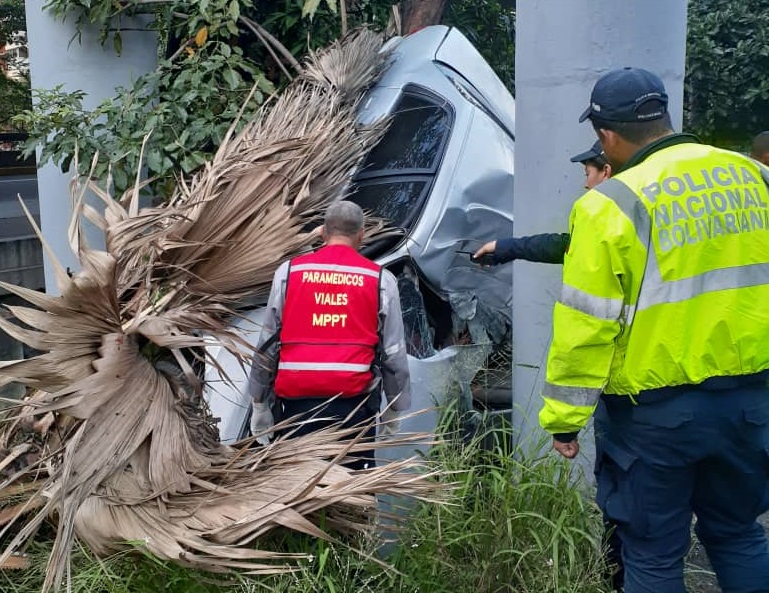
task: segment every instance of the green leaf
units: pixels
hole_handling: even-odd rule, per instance
[[[113,36],[113,48],[116,54],[120,55],[122,52],[122,37],[119,31],[116,31]]]
[[[262,91],[268,94],[274,93],[275,89],[274,84],[263,75],[259,75],[257,78],[257,87]]]
[[[199,0],[198,5],[198,10],[201,16],[206,20],[210,19],[210,15],[208,11],[209,4],[209,0]]]
[[[320,4],[320,0],[305,0],[304,4],[302,8],[302,17],[308,16],[312,18],[316,12]]]
[[[326,3],[332,13],[337,14],[337,1],[335,0],[326,0]],[[344,1],[346,0],[342,0],[340,1]]]
[[[197,167],[195,160],[189,157],[185,156],[180,163],[182,168],[185,173],[190,173],[196,169]]]
[[[238,0],[232,0],[229,5],[229,16],[233,21],[237,21],[240,16],[240,5]]]
[[[151,150],[145,153],[145,161],[147,166],[150,171],[154,173],[158,173],[162,171],[163,160],[162,156],[159,151]]]
[[[116,187],[121,188],[127,187],[128,183],[128,177],[124,169],[120,166],[115,164],[113,167],[113,179]]]
[[[231,68],[228,68],[223,71],[223,77],[225,81],[229,86],[231,90],[235,90],[240,86],[241,82],[241,77],[236,71]]]

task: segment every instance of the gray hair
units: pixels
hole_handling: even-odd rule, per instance
[[[324,220],[324,228],[327,236],[341,235],[343,236],[352,237],[362,230],[364,225],[364,214],[362,208],[358,205],[350,201],[343,200],[334,202],[326,209]]]

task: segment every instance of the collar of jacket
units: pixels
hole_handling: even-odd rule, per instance
[[[618,172],[621,172],[639,164],[649,157],[649,156],[658,151],[675,145],[687,143],[701,143],[698,137],[692,134],[686,133],[675,133],[670,135],[660,138],[650,143],[637,151],[631,157]]]

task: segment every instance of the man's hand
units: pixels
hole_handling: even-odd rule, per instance
[[[265,432],[274,426],[274,419],[270,405],[265,402],[259,402],[253,401],[252,406],[252,411],[250,424],[250,428],[252,436],[259,435],[256,440],[258,444],[265,445],[269,444],[273,432]]]
[[[560,454],[564,457],[568,459],[572,459],[576,457],[579,452],[580,447],[578,442],[576,439],[572,441],[566,443],[553,439],[553,448]]]
[[[477,260],[486,254],[493,254],[496,249],[496,240],[488,242],[478,249],[473,256],[473,259]]]

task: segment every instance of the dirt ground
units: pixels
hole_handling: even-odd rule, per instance
[[[686,581],[690,593],[720,593],[722,591],[718,585],[714,572],[713,572],[704,549],[702,545],[695,539],[687,563],[686,571],[687,575]],[[769,512],[760,519],[769,535]]]

